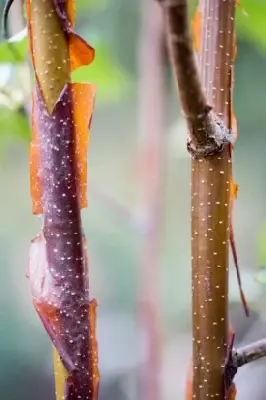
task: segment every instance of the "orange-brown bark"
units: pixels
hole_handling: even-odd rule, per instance
[[[192,262],[193,334],[193,394],[196,399],[201,400],[211,397],[224,400],[228,394],[224,384],[224,365],[227,353],[228,335],[228,251],[230,216],[230,187],[232,171],[230,144],[220,153],[214,156],[192,161],[192,187],[191,191],[192,203]],[[208,1],[201,0],[199,6],[199,10],[202,14],[202,40],[200,40],[199,63],[201,80],[205,90],[208,102],[213,106],[215,112],[228,124],[228,117],[231,111],[227,109],[231,92],[229,80],[233,59],[235,0],[222,1],[218,0]]]
[[[192,280],[193,340],[192,397],[198,400],[205,400],[212,397],[223,400],[229,398],[230,388],[232,393],[233,386],[225,377],[225,364],[228,358],[228,266],[228,248],[230,225],[231,195],[231,178],[232,174],[231,157],[231,148],[234,138],[231,129],[233,120],[231,106],[232,65],[235,51],[234,39],[235,0],[200,0],[194,25],[197,35],[193,41],[199,51],[198,58],[199,72],[195,62],[187,20],[187,9],[188,5],[186,0],[161,0],[164,10],[170,54],[178,86],[181,103],[189,128],[189,150],[192,155],[191,178]]]

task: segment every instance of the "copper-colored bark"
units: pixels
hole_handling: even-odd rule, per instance
[[[188,0],[160,0],[164,10],[169,47],[173,67],[178,85],[181,104],[187,120],[189,131],[188,148],[192,155],[191,175],[192,181],[191,195],[192,237],[193,354],[193,384],[192,397],[198,400],[205,400],[211,397],[222,400],[228,397],[228,388],[225,384],[224,367],[227,355],[228,317],[228,256],[231,174],[231,143],[233,139],[229,118],[231,112],[230,101],[231,80],[230,76],[233,59],[235,0],[201,0],[199,4],[197,25],[198,36],[194,42],[199,49],[199,73],[195,62],[187,20]]]
[[[224,400],[226,394],[224,390],[224,365],[227,348],[228,324],[228,256],[230,196],[231,164],[231,157],[229,145],[220,153],[215,156],[192,161],[192,187],[191,191],[192,201],[192,270],[193,292],[193,394],[196,399],[201,400],[211,397]],[[233,56],[235,1],[231,0],[222,1],[218,0],[206,1],[201,0],[200,5],[203,19],[202,23],[203,31],[200,47],[199,60],[200,72],[202,83],[205,88],[208,102],[213,106],[215,111],[228,123],[228,101],[230,94],[229,77]]]

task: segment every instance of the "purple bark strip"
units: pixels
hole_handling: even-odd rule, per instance
[[[64,31],[68,33],[71,33],[72,31],[72,27],[68,17],[67,12],[66,0],[53,0],[54,6],[57,14],[60,20],[61,25]]]
[[[43,232],[46,247],[47,269],[47,274],[53,282],[49,286],[53,291],[47,295],[47,304],[52,303],[59,311],[59,323],[60,327],[57,338],[51,337],[59,354],[71,377],[71,383],[66,382],[66,400],[93,400],[93,382],[90,370],[91,350],[89,344],[89,328],[88,305],[89,301],[88,280],[88,275],[86,263],[86,256],[83,250],[83,239],[80,215],[76,164],[74,151],[75,137],[71,91],[71,86],[66,84],[51,116],[48,115],[45,105],[38,88],[36,90],[36,120],[40,143],[40,157],[41,161],[40,174],[42,188],[44,217]],[[71,364],[74,365],[74,370],[69,370]]]
[[[53,0],[54,7],[59,19],[62,29],[66,35],[73,35],[88,49],[87,51],[93,52],[93,59],[94,55],[94,48],[89,45],[86,40],[83,39],[80,35],[75,32],[74,33],[73,27],[71,23],[67,14],[67,9],[66,0]],[[77,52],[81,51],[77,48]],[[89,62],[92,62],[92,58],[91,61]],[[88,62],[85,63],[88,64]],[[77,56],[79,55],[78,53]]]
[[[68,34],[73,34],[79,38],[85,44],[92,49],[92,48],[81,36],[74,32],[71,23],[67,14],[67,11],[66,0],[53,0],[53,2],[55,9],[60,21],[61,26],[64,32]]]

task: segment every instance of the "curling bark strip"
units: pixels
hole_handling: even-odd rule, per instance
[[[73,31],[74,17],[73,13],[74,9],[73,0],[47,0],[43,1],[37,0],[27,0],[26,2],[30,48],[35,75],[36,80],[45,102],[48,113],[52,112],[54,106],[57,101],[66,82],[70,81],[70,74],[73,70],[82,65],[88,65],[94,60],[94,49],[90,46],[78,35]]]
[[[43,231],[33,239],[31,244],[28,274],[30,281],[33,303],[56,351],[54,357],[57,399],[74,400],[82,399],[97,400],[99,378],[97,344],[95,335],[96,301],[89,298],[88,267],[86,241],[82,231],[80,208],[86,206],[88,129],[92,115],[95,93],[95,86],[87,84],[71,84],[70,79],[70,72],[79,66],[93,62],[94,50],[81,38],[72,31],[74,20],[74,4],[72,0],[26,0],[30,46],[36,81],[36,87],[33,93],[32,124],[32,140],[30,152],[32,209],[34,214],[43,214]]]
[[[74,142],[75,156],[78,165],[77,172],[77,180],[79,191],[78,190],[80,208],[84,208],[87,207],[87,162],[88,140],[88,128],[91,121],[95,95],[95,86],[87,84],[71,84],[71,92],[73,108],[73,113],[72,117],[74,122],[74,132],[75,138]],[[30,146],[30,176],[32,204],[32,210],[33,214],[43,214],[43,205],[42,194],[43,190],[40,177],[40,141],[36,126],[36,122],[34,118],[32,120],[32,140]],[[35,100],[33,97],[33,107],[32,114],[34,115]]]

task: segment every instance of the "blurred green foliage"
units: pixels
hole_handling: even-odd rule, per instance
[[[28,119],[25,115],[23,109],[14,112],[13,110],[6,108],[0,108],[0,120],[1,130],[7,134],[10,135],[14,135],[18,137],[29,139],[29,124]],[[0,144],[2,142],[1,141],[2,137],[0,140]],[[1,136],[5,136],[7,135],[3,135]]]
[[[115,10],[114,6],[107,0],[91,0],[88,2],[84,0],[79,0],[77,4],[77,29],[88,41],[96,50],[94,62],[89,66],[81,67],[72,73],[72,78],[73,82],[91,82],[97,85],[97,104],[104,104],[121,100],[126,98],[131,92],[132,87],[131,83],[131,74],[118,60],[110,49],[108,41],[109,33],[105,30],[99,32],[98,24],[92,24],[90,20],[94,21],[100,15],[104,14],[109,17],[110,10]],[[23,103],[29,99],[20,99],[16,106],[6,112],[7,105],[0,102],[0,124],[4,133],[0,140],[3,144],[7,134],[11,134],[29,139],[29,132],[27,120],[29,116],[21,114],[20,110]],[[20,65],[24,65],[28,55],[28,40],[26,36],[20,39],[9,43],[2,41],[0,44],[0,75],[1,73],[1,66],[9,64],[12,69],[12,81],[16,80],[19,72]],[[0,84],[0,92],[10,86],[10,80],[8,77],[5,83]],[[85,20],[83,21],[83,13],[85,9]]]
[[[72,73],[72,82],[91,82],[97,85],[97,101],[104,102],[112,102],[125,97],[126,93],[129,94],[130,87],[129,82],[129,74],[120,66],[116,63],[104,42],[93,43],[96,50],[95,59],[91,65],[80,67]]]
[[[25,38],[21,40],[20,41],[11,43],[9,42],[2,42],[0,45],[0,63],[4,63],[19,64],[23,62],[24,62],[28,49],[28,42]]]
[[[237,15],[237,31],[240,38],[245,40],[256,46],[258,50],[262,52],[266,52],[266,26],[265,22],[266,10],[266,0],[241,0],[241,7],[239,7]],[[243,13],[243,9],[247,14]]]

